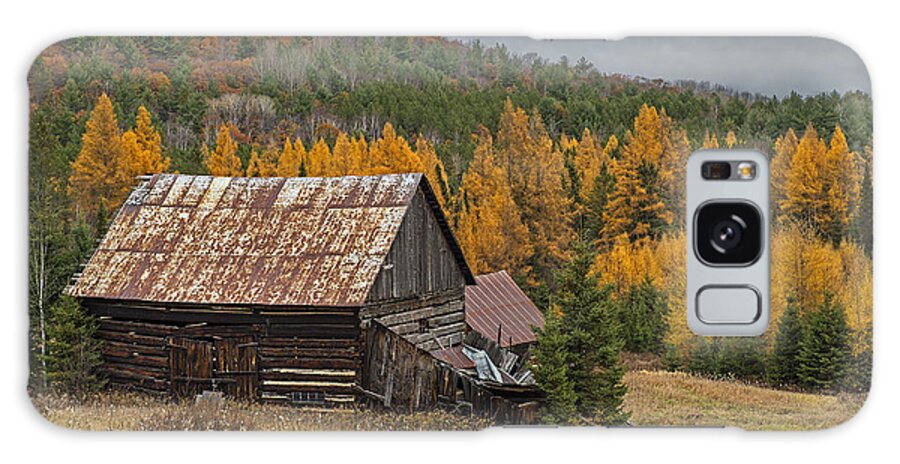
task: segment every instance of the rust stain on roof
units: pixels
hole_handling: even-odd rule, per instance
[[[361,177],[315,178],[229,178],[160,174],[134,190],[123,206],[70,294],[77,297],[210,304],[310,306],[355,306],[363,303],[396,234],[419,184],[428,184],[420,173]],[[464,273],[469,270],[462,260]]]
[[[491,340],[497,340],[498,329],[502,328],[500,344],[504,347],[536,342],[536,338],[531,327],[544,328],[544,318],[541,312],[505,271],[501,271],[493,273],[475,276],[476,285],[468,285],[465,290],[466,302],[466,321],[469,326]]]
[[[436,358],[458,369],[475,369],[475,363],[467,356],[462,352],[462,345],[457,345],[448,348],[431,351],[431,354]]]

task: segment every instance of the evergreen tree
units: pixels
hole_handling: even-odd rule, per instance
[[[838,387],[848,363],[850,353],[850,331],[843,308],[829,296],[818,310],[804,316],[802,334],[799,342],[797,375],[801,385],[811,388],[822,389],[833,389]]]
[[[798,384],[799,352],[802,332],[801,319],[798,309],[793,299],[789,299],[787,306],[781,318],[775,340],[774,348],[769,361],[768,377],[771,382],[779,385]]]
[[[550,310],[557,310],[562,313],[561,320],[562,331],[567,339],[567,377],[572,383],[576,397],[576,411],[583,420],[605,424],[618,424],[626,421],[629,415],[621,409],[627,388],[622,382],[624,371],[619,361],[622,345],[616,315],[616,307],[610,287],[600,288],[597,278],[589,272],[594,257],[585,243],[579,243],[576,247],[576,256],[556,275],[557,288],[552,298],[553,306]]]
[[[45,358],[47,366],[47,377],[52,388],[63,392],[81,394],[92,392],[100,388],[103,383],[98,374],[98,369],[102,363],[100,351],[102,346],[100,341],[94,338],[97,327],[94,320],[73,297],[63,296],[51,308],[48,329],[48,349]]]
[[[667,332],[668,305],[666,296],[654,286],[650,278],[646,277],[641,284],[632,288],[620,302],[619,316],[624,344],[624,349],[630,352],[639,353],[646,352],[660,354],[664,347],[664,338]]]
[[[546,401],[540,412],[540,420],[545,423],[558,424],[571,423],[576,416],[576,399],[575,387],[569,376],[568,368],[570,355],[568,351],[569,339],[562,326],[562,322],[559,316],[552,312],[547,315],[543,329],[534,330],[540,343],[533,349],[533,363],[531,370],[537,383],[547,396]]]

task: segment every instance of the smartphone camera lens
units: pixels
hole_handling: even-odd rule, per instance
[[[695,219],[695,250],[701,260],[710,265],[749,265],[756,261],[762,250],[762,224],[761,215],[756,207],[748,203],[738,202],[714,202],[705,204],[698,209]]]
[[[732,170],[729,162],[704,162],[701,167],[701,173],[704,180],[726,180],[730,179]]]

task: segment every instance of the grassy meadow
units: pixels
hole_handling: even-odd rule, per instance
[[[486,420],[439,411],[411,414],[391,414],[362,410],[331,410],[226,401],[220,405],[189,402],[180,403],[143,395],[106,392],[83,402],[69,397],[42,394],[33,398],[37,410],[52,423],[67,428],[96,431],[126,430],[143,431],[192,431],[215,430],[246,431],[299,431],[374,430],[426,431],[446,430],[469,431],[484,429],[491,424]],[[654,370],[634,370],[627,373],[624,379],[630,390],[625,398],[625,409],[631,413],[630,423],[635,426],[732,426],[749,430],[794,430],[830,428],[853,417],[866,399],[863,395],[832,395],[801,393],[771,389],[730,380],[715,380],[683,373]]]

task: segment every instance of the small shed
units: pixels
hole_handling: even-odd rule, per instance
[[[529,347],[537,342],[533,327],[544,328],[544,318],[541,312],[505,270],[492,273],[475,276],[476,285],[468,285],[465,290],[466,298],[466,323],[473,330],[503,347],[519,354],[525,353]]]
[[[299,403],[348,403],[359,399],[365,359],[367,326],[373,321],[424,352],[461,343],[465,335],[465,286],[476,284],[429,183],[421,174],[326,178],[236,178],[163,174],[153,176],[132,192],[69,293],[100,319],[97,335],[103,342],[103,370],[111,384],[186,397],[213,388],[233,397]]]

